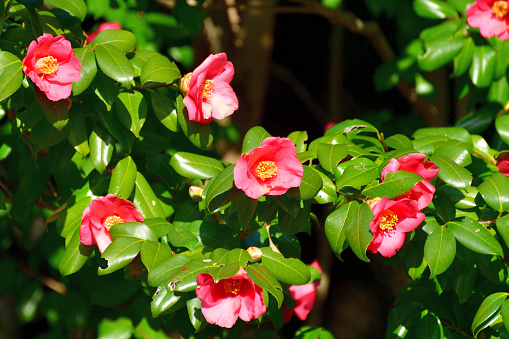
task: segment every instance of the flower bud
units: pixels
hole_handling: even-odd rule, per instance
[[[189,72],[181,78],[180,87],[181,93],[182,91],[183,96],[186,96],[189,92],[189,86],[192,76],[193,72]]]
[[[263,254],[261,250],[257,247],[249,247],[247,250],[248,253],[250,254],[253,261],[254,262],[258,262],[261,258]]]
[[[371,209],[373,209],[373,207],[382,199],[378,197],[376,197],[373,199],[368,201],[368,203]]]
[[[203,188],[198,186],[190,186],[189,189],[189,194],[193,202],[198,202],[201,200],[203,191]]]

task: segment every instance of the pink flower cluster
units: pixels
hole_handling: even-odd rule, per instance
[[[385,257],[392,257],[402,246],[405,239],[406,233],[415,230],[424,219],[425,215],[419,211],[429,205],[433,197],[436,188],[428,181],[437,177],[439,170],[438,166],[430,161],[425,161],[426,155],[418,153],[411,153],[403,156],[397,159],[391,159],[389,163],[382,172],[382,181],[388,173],[394,173],[399,170],[411,172],[418,174],[423,178],[416,186],[406,193],[394,199],[388,200],[387,197],[372,200],[370,204],[374,217],[370,225],[370,229],[373,235],[373,238],[368,248],[372,253],[379,253]]]
[[[472,27],[479,28],[482,36],[486,38],[490,38],[497,35],[500,39],[505,40],[509,39],[509,8],[507,0],[477,0],[470,6],[466,12],[467,18],[467,23]]]

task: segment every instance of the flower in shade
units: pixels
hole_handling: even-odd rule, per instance
[[[91,44],[97,35],[101,32],[105,30],[112,30],[110,29],[117,30],[121,30],[122,26],[117,22],[101,22],[96,28],[96,29],[91,32],[89,32],[88,31],[86,40],[88,44]]]
[[[210,123],[212,118],[219,119],[223,119],[231,114],[238,109],[238,101],[235,93],[229,84],[233,78],[234,74],[234,68],[232,63],[228,61],[225,53],[210,54],[193,72],[184,76],[181,81],[181,90],[184,96],[184,103],[187,109],[190,120],[204,124]]]
[[[81,242],[86,245],[97,245],[101,254],[111,244],[112,240],[110,234],[110,229],[114,224],[129,222],[143,222],[144,219],[134,205],[128,200],[122,198],[118,198],[112,194],[108,194],[107,196],[95,198],[83,212],[81,227],[79,228]]]
[[[424,219],[425,215],[418,210],[417,203],[411,199],[391,200],[387,200],[387,196],[381,199],[374,199],[370,204],[374,218],[369,225],[373,238],[368,248],[373,254],[377,252],[386,257],[391,257],[395,255],[396,251],[400,249],[404,242],[406,234],[416,229]]]
[[[509,177],[509,153],[508,153],[504,155],[504,156],[497,160],[496,164],[496,168],[497,166],[499,172]]]
[[[470,6],[466,12],[468,25],[480,29],[480,34],[486,38],[490,38],[497,35],[500,39],[505,40],[509,39],[509,15],[508,0],[503,0],[499,1],[493,0],[477,0]]]
[[[407,198],[416,201],[419,211],[428,206],[433,198],[435,187],[428,181],[437,177],[439,170],[438,166],[433,162],[429,161],[425,161],[426,155],[419,153],[412,153],[400,157],[396,159],[391,159],[387,166],[386,166],[382,172],[382,180],[384,180],[387,173],[394,173],[399,170],[401,170],[418,174],[424,179],[417,183],[410,191],[399,197],[396,200]]]
[[[301,320],[305,320],[310,312],[313,308],[316,300],[316,287],[320,284],[320,280],[302,285],[290,285],[289,290],[290,295],[295,302],[294,306],[288,309],[286,308],[286,304],[283,304],[282,313],[283,311],[283,319],[285,323],[290,321],[294,313]],[[322,274],[322,270],[317,260],[316,260],[311,263],[311,266],[315,267]]]
[[[296,147],[289,138],[269,137],[264,140],[259,147],[255,148],[249,153],[244,153],[236,164],[234,170],[234,181],[237,188],[243,190],[249,198],[256,199],[264,195],[282,195],[290,188],[299,186],[302,181],[303,171],[303,167],[296,155]]]
[[[27,54],[23,60],[23,72],[38,86],[41,91],[45,93],[48,99],[54,101],[65,99],[71,95],[72,87],[72,83],[78,81],[81,77],[81,66],[80,62],[76,57],[71,47],[71,43],[62,36],[53,37],[51,34],[45,34],[30,43]]]
[[[196,294],[201,302],[201,310],[208,323],[215,324],[222,327],[231,328],[236,322],[239,317],[246,322],[259,317],[267,311],[264,302],[262,289],[258,286],[248,277],[247,273],[243,268],[239,268],[238,272],[233,276],[220,280],[216,283],[211,275],[204,273],[200,273],[197,277],[197,283]]]

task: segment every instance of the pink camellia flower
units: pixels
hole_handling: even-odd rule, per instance
[[[429,205],[433,198],[435,187],[427,180],[431,180],[437,177],[439,170],[438,166],[434,163],[430,161],[425,161],[426,155],[419,153],[413,153],[402,156],[397,159],[391,159],[389,163],[382,172],[382,180],[384,180],[387,173],[394,173],[399,170],[403,170],[408,172],[412,172],[420,175],[424,180],[418,182],[413,189],[396,199],[397,200],[406,198],[417,201],[418,209],[421,210]]]
[[[84,209],[83,213],[81,226],[79,230],[81,242],[86,245],[97,245],[101,254],[112,242],[109,230],[114,224],[129,222],[143,222],[144,219],[131,201],[122,198],[118,198],[112,194],[94,199],[89,206]]]
[[[266,194],[271,195],[282,195],[290,188],[299,186],[302,181],[303,171],[303,167],[296,155],[296,147],[289,138],[269,137],[264,140],[259,147],[255,148],[249,153],[244,153],[236,164],[234,170],[234,181],[237,188],[243,190],[249,198],[256,199]]]
[[[496,162],[496,167],[497,167],[499,172],[509,177],[509,153],[508,153]]]
[[[470,6],[466,12],[467,18],[467,23],[472,27],[479,28],[482,36],[486,38],[490,38],[497,35],[500,39],[505,40],[509,39],[509,15],[508,1],[506,0],[499,1],[493,0],[477,0]]]
[[[220,120],[232,114],[238,107],[238,101],[235,93],[229,84],[233,78],[234,74],[234,68],[232,63],[228,61],[225,53],[212,54],[208,57],[191,73],[186,74],[181,81],[181,89],[184,96],[184,103],[187,109],[190,120],[203,124],[207,124],[211,122],[213,118]]]
[[[222,279],[216,283],[211,275],[204,273],[200,273],[197,277],[197,283],[196,294],[201,302],[201,310],[208,323],[215,324],[222,327],[231,328],[236,322],[239,317],[246,322],[259,317],[266,312],[266,308],[263,297],[263,292],[261,288],[253,283],[243,268],[239,268],[237,274],[228,278]]]
[[[87,44],[91,44],[97,35],[101,32],[105,30],[111,30],[109,29],[117,30],[121,30],[122,26],[117,22],[101,22],[96,28],[96,29],[91,32],[88,32],[87,35],[88,37],[86,38]]]
[[[405,239],[406,233],[415,230],[425,218],[425,215],[418,210],[417,203],[411,199],[391,200],[387,200],[387,196],[381,199],[374,199],[370,204],[374,217],[369,226],[373,235],[373,239],[367,248],[373,253],[379,252],[383,257],[391,257],[395,255],[396,251],[402,247]]]
[[[72,83],[78,81],[81,77],[81,66],[80,62],[76,57],[71,47],[71,43],[62,36],[53,37],[51,34],[45,34],[30,43],[27,54],[23,60],[23,71],[46,95],[49,100],[56,101],[69,97],[72,90]]]
[[[290,321],[294,313],[301,320],[305,320],[310,312],[313,308],[316,300],[316,289],[320,283],[320,280],[302,285],[292,285],[289,287],[289,291],[292,298],[295,302],[295,305],[289,309],[286,309],[286,305],[284,303],[282,309],[284,322],[286,323]],[[322,270],[317,260],[316,260],[311,263],[311,266],[316,267],[321,274]]]

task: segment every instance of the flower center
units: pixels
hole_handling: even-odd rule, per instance
[[[497,18],[501,19],[505,17],[508,13],[508,2],[506,1],[496,1],[493,3],[492,10],[492,14],[496,16]]]
[[[265,180],[273,177],[277,175],[278,169],[276,166],[274,161],[260,161],[256,168],[256,174],[258,178],[264,181]]]
[[[397,224],[398,222],[398,218],[397,214],[390,210],[384,210],[382,213],[379,228],[384,231],[389,230],[393,230]]]
[[[213,94],[215,91],[214,86],[215,88],[214,81],[212,80],[206,80],[200,87],[200,91],[202,95],[203,101],[209,101],[213,95]]]
[[[242,279],[227,279],[224,283],[223,285],[224,289],[227,293],[231,293],[235,295],[240,291],[240,288],[242,284]]]
[[[57,63],[56,65],[57,60],[52,56],[46,56],[48,57],[41,58],[37,61],[35,66],[37,75],[38,74],[49,75],[53,74],[57,71],[58,67]]]
[[[104,227],[109,231],[112,226],[119,223],[123,223],[123,219],[120,217],[116,215],[111,215],[106,218],[104,222]]]

